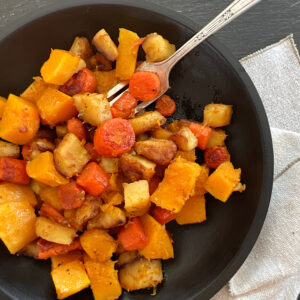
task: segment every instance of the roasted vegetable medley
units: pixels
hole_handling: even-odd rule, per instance
[[[121,28],[117,47],[105,29],[98,31],[90,43],[86,37],[76,37],[69,51],[57,49],[52,50],[49,58],[41,67],[40,74],[20,96],[9,94],[8,99],[0,98],[0,206],[0,237],[11,254],[25,255],[40,260],[51,259],[52,265],[51,273],[58,299],[63,299],[90,286],[96,300],[118,299],[124,289],[128,291],[155,287],[163,281],[162,260],[175,258],[172,235],[166,229],[165,224],[174,220],[180,225],[200,223],[206,220],[205,193],[209,193],[218,200],[226,202],[234,190],[242,192],[246,187],[240,183],[241,170],[233,167],[225,144],[226,132],[221,127],[230,125],[233,106],[213,103],[205,106],[203,123],[190,120],[166,120],[176,111],[176,104],[169,96],[163,95],[156,101],[155,110],[134,114],[138,101],[148,101],[160,94],[160,82],[156,73],[136,71],[138,51],[142,47],[147,61],[158,62],[167,58],[175,52],[175,47],[157,33],[152,33],[143,38],[131,31]],[[129,89],[111,106],[106,93],[120,81],[129,81]],[[196,163],[196,147],[204,151],[204,165]]]

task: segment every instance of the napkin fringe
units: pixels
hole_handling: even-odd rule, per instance
[[[286,41],[287,40],[289,40],[292,46],[293,52],[294,52],[300,66],[300,57],[295,41],[293,37],[295,35],[291,34],[286,37],[275,43],[259,50],[247,56],[243,57],[240,61],[241,62],[245,61],[249,59],[265,52],[272,48],[273,48]]]

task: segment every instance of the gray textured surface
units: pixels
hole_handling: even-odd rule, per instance
[[[232,52],[238,59],[242,57],[279,40],[290,33],[294,33],[296,43],[300,44],[300,0],[263,0],[257,6],[253,8],[244,15],[233,22],[216,35]],[[165,6],[183,14],[191,18],[203,26],[220,11],[229,4],[232,0],[147,0],[151,2]],[[63,0],[0,0],[0,30],[9,24],[21,17],[40,7],[46,6],[52,3],[65,1]]]

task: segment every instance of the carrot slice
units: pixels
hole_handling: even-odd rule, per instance
[[[77,184],[81,186],[85,191],[94,196],[97,196],[101,194],[106,189],[109,184],[109,179],[107,175],[103,170],[98,164],[94,162],[90,162],[83,170],[81,174],[78,176],[77,180]]]
[[[64,185],[59,186],[58,191],[58,199],[63,209],[74,209],[80,207],[83,203],[85,199],[85,193],[80,186],[77,185],[76,182],[73,181],[69,183]]]
[[[69,245],[64,245],[51,242],[47,241],[43,239],[39,239],[38,244],[37,242],[38,248],[38,258],[41,259],[47,259],[55,255],[65,254],[74,250],[82,250],[82,248],[79,239],[75,240]]]
[[[56,209],[51,205],[47,203],[43,203],[40,209],[39,214],[48,218],[55,222],[56,222],[64,226],[68,226],[69,224],[66,218]]]
[[[218,168],[219,165],[226,161],[229,161],[230,159],[230,155],[225,146],[217,146],[215,147],[209,148],[205,150],[204,157],[206,165],[209,168],[214,168],[214,169]]]
[[[96,151],[93,144],[91,143],[86,143],[85,145],[85,149],[87,150],[91,157],[91,160],[94,161],[100,161],[101,159],[101,157]]]
[[[97,81],[95,76],[93,72],[86,68],[83,68],[77,73],[72,76],[64,85],[60,87],[60,91],[70,96],[77,95],[75,94],[89,93],[93,93],[96,89],[97,85]]]
[[[159,95],[161,89],[160,80],[157,74],[152,72],[144,71],[141,71],[134,73],[131,78],[129,84],[129,90],[132,96],[138,100],[143,101],[149,101],[153,99]]]
[[[158,206],[155,206],[151,211],[151,215],[162,225],[163,225],[175,219],[177,215],[177,214],[173,212],[166,209],[164,209]]]
[[[81,140],[86,139],[86,132],[85,128],[83,124],[79,119],[75,118],[68,120],[67,125],[67,131],[74,134]]]
[[[139,217],[134,217],[123,227],[118,231],[118,239],[124,248],[126,250],[130,251],[144,248],[148,243],[148,239],[146,235],[142,224]]]
[[[172,115],[175,111],[176,109],[176,105],[174,101],[168,96],[167,95],[163,95],[156,101],[155,105],[155,109],[159,112],[164,116],[168,116]]]
[[[0,158],[0,181],[5,181],[20,184],[29,184],[30,180],[30,179],[27,174],[26,169],[26,161],[22,160],[15,159],[13,158],[4,157]]]
[[[137,105],[137,100],[127,91],[125,91],[121,96],[112,106],[121,111],[126,111],[135,108]]]
[[[102,123],[98,128],[95,133],[94,140],[94,146],[97,152],[101,155],[107,157],[116,157],[130,151],[133,146],[135,142],[135,134],[131,123],[127,120],[119,118],[113,118],[115,119],[108,120]]]
[[[205,150],[209,140],[212,130],[210,127],[206,126],[193,122],[190,124],[190,128],[196,137],[198,141],[198,147],[203,150]]]

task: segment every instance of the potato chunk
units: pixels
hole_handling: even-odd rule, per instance
[[[212,127],[221,127],[229,125],[231,120],[232,112],[232,105],[219,104],[215,104],[211,103],[211,104],[206,105],[204,109],[204,124],[205,124]]]
[[[226,161],[219,166],[208,178],[203,187],[213,196],[217,199],[225,203],[234,190],[236,186],[240,183],[241,169],[235,169],[230,161]],[[243,191],[243,189],[240,190]]]
[[[179,131],[173,134],[170,138],[173,142],[174,141],[179,148],[180,149],[184,151],[190,151],[196,148],[198,144],[198,141],[196,137],[191,130],[187,127],[182,127]]]
[[[119,168],[119,158],[101,157],[101,160],[99,164],[102,169],[107,173],[117,173]]]
[[[36,238],[35,228],[36,216],[33,208],[28,201],[21,201],[17,202],[8,202],[0,205],[0,237],[3,242],[8,249],[11,254],[14,254],[31,242]]]
[[[125,206],[126,211],[128,212],[130,216],[140,216],[146,213],[148,210],[150,206],[150,202],[149,185],[147,181],[145,180],[141,180],[126,184],[128,183],[123,183],[124,190]]]
[[[108,33],[107,33],[105,29],[100,29],[95,35],[92,40],[93,45],[95,46],[98,51],[104,55],[107,59],[111,61],[115,61],[117,59],[118,55],[118,50],[115,44],[112,40]]]
[[[142,47],[146,54],[146,61],[151,62],[159,62],[164,60],[171,56],[176,50],[175,45],[171,44],[165,39],[160,35],[156,33],[152,33],[147,35],[145,40],[143,43]]]
[[[91,286],[93,294],[95,300],[109,300],[118,299],[122,292],[122,289],[119,282],[118,277],[118,271],[114,269],[115,262],[110,260],[104,262],[100,262],[90,259],[89,260],[85,255],[84,264],[91,282]]]
[[[175,158],[180,157],[189,161],[194,162],[195,162],[197,158],[196,156],[195,149],[194,149],[190,151],[182,151],[178,150],[175,155]]]
[[[165,123],[166,122],[166,118],[161,115],[158,111],[149,111],[137,116],[133,119],[129,120],[131,124],[133,127],[135,134],[138,135],[147,131],[149,131],[159,127]]]
[[[151,131],[151,135],[153,138],[160,139],[168,139],[172,136],[172,132],[171,132],[168,130],[164,128],[160,127]]]
[[[135,147],[135,151],[139,154],[144,156],[150,160],[160,165],[168,165],[170,162],[174,157],[177,149],[176,145],[173,141],[161,139],[155,139],[151,138],[151,139],[144,141],[136,142]]]
[[[93,54],[93,51],[90,44],[88,39],[85,37],[75,37],[75,38],[72,45],[70,49],[70,52],[81,58],[87,63],[89,59]]]
[[[20,155],[20,150],[19,146],[14,144],[3,141],[0,141],[0,157],[5,157],[18,158]]]
[[[54,151],[54,158],[57,169],[63,174],[68,177],[72,177],[79,174],[82,170],[85,165],[89,160],[90,156],[85,148],[77,137],[77,136],[72,133],[67,133],[64,137],[58,146]]]
[[[162,265],[160,260],[153,260],[149,261],[144,258],[140,258],[140,259],[130,264],[127,264],[119,270],[119,278],[121,286],[128,291],[136,290],[153,287],[157,286],[157,285],[163,281]]]
[[[116,250],[117,246],[117,242],[104,230],[98,229],[92,229],[84,232],[80,237],[80,242],[84,250],[89,256],[90,258],[98,260],[99,262],[103,262],[110,259],[112,255]]]
[[[127,178],[131,181],[135,181],[143,179],[149,180],[154,176],[156,164],[152,162],[141,156],[137,155],[127,154],[125,154],[121,156],[120,161],[120,167],[125,177]]]
[[[200,173],[201,168],[198,164],[185,160],[181,158],[176,158],[168,167],[165,172],[164,178],[155,191],[151,196],[151,201],[157,205],[163,208],[177,213],[181,210],[185,203],[187,199],[191,196],[194,191],[196,180]]]
[[[88,93],[84,94],[79,94],[74,96],[75,105],[79,113],[79,117],[88,123],[94,126],[98,126],[103,122],[112,118],[112,115],[110,110],[110,106],[108,101],[103,94],[91,93],[93,94]]]
[[[143,256],[148,259],[163,259],[165,260],[170,258],[174,258],[174,252],[171,239],[170,238],[167,231],[166,231],[165,227],[155,220],[152,216],[146,214],[141,217],[141,221],[143,225],[146,235],[149,241],[146,247],[138,251]]]
[[[211,148],[217,146],[222,146],[226,143],[224,143],[227,136],[224,130],[220,129],[216,128],[218,129],[213,129],[209,138],[209,140],[207,144],[206,148]]]
[[[83,263],[79,260],[75,260],[68,263],[62,265],[52,270],[51,274],[55,287],[58,299],[64,299],[86,288],[90,285],[90,281],[85,270]]]
[[[126,264],[128,264],[134,262],[139,257],[138,253],[135,249],[134,251],[126,251],[120,254],[117,261],[117,266],[120,267]]]
[[[99,228],[100,229],[108,229],[113,228],[124,225],[126,222],[126,216],[123,210],[117,207],[116,207],[109,205],[102,205],[101,208],[102,211],[94,218],[90,220],[89,221],[87,227],[89,229]]]
[[[48,241],[60,244],[64,244],[67,245],[71,244],[73,240],[76,236],[76,232],[73,228],[65,227],[44,217],[38,217],[36,221],[35,228],[37,236],[38,236]]]
[[[187,224],[200,223],[206,220],[206,216],[205,201],[204,195],[200,195],[198,196],[193,196],[188,199],[185,204],[181,211],[178,214],[176,218],[176,222],[181,225]]]

